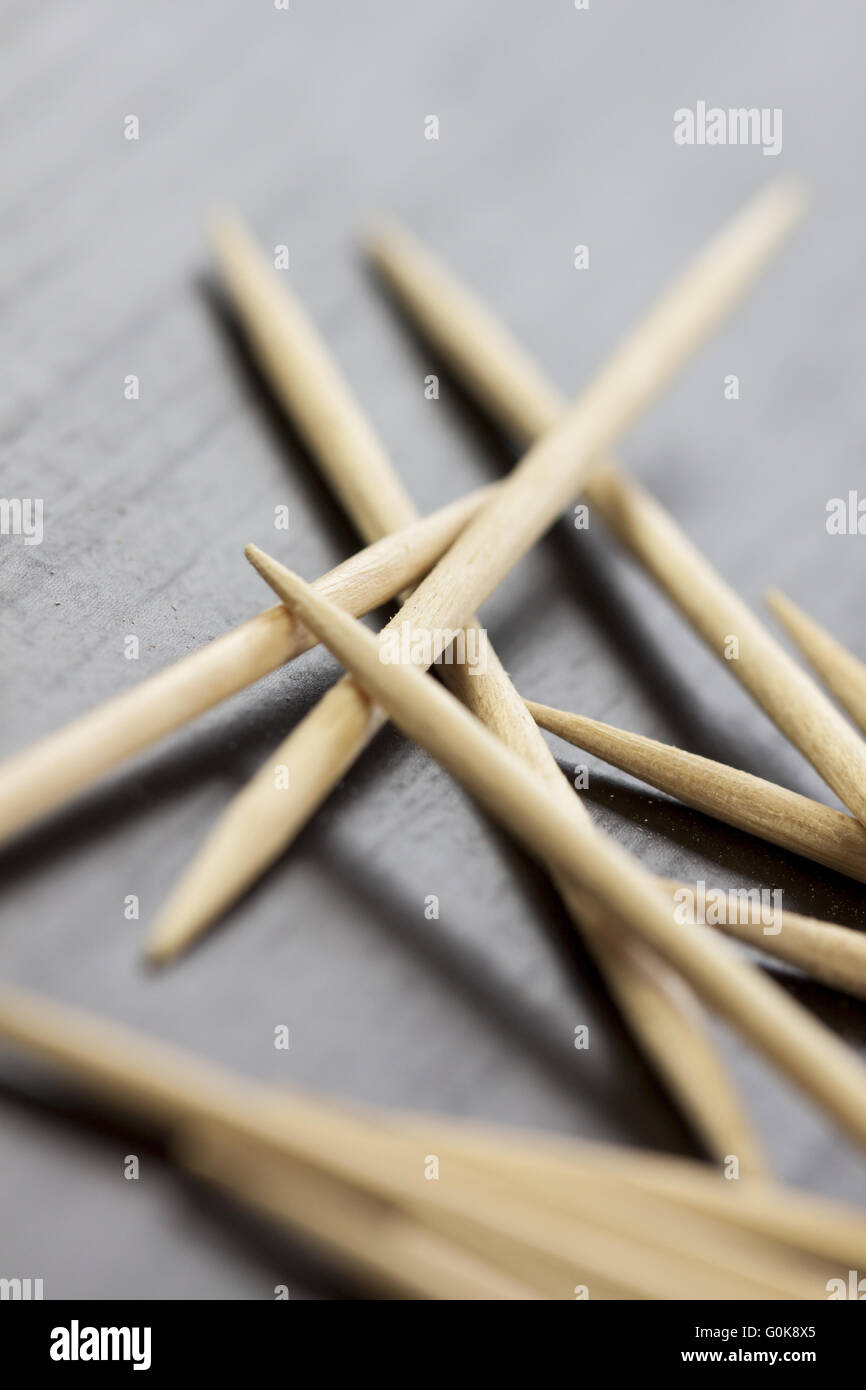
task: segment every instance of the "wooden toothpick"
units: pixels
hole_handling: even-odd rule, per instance
[[[542,780],[442,687],[410,665],[383,663],[378,638],[253,545],[246,554],[269,584],[380,704],[405,735],[415,739],[461,781],[491,814],[513,831],[542,862],[552,861],[563,875],[571,877],[624,924],[633,929],[683,975],[709,1005],[741,1029],[750,1040],[866,1146],[866,1069],[855,1054],[762,974],[733,954],[726,944],[700,926],[677,926],[663,892],[629,855],[558,801],[552,801]]]
[[[859,727],[866,733],[866,666],[824,628],[778,590],[771,590],[765,595],[768,605],[814,669]]]
[[[854,818],[752,775],[635,734],[527,700],[527,706],[538,725],[703,812],[866,882],[866,831]],[[782,910],[778,932],[766,933],[763,920],[741,919],[741,901],[735,894],[723,920],[709,922],[724,932],[797,966],[819,981],[858,997],[866,998],[866,934]],[[694,894],[694,885],[679,883],[670,890]]]
[[[0,846],[61,806],[129,758],[310,648],[315,643],[278,604],[79,718],[0,765]],[[425,574],[491,492],[485,487],[357,553],[318,581],[323,591],[357,615],[373,610]]]
[[[212,222],[210,230],[216,256],[233,301],[242,311],[245,329],[264,372],[302,436],[316,455],[316,461],[367,543],[418,521],[418,513],[367,419],[345,384],[322,339],[297,297],[288,292],[258,252],[241,223],[233,215],[223,214]],[[355,475],[349,475],[342,462],[349,455],[356,463]],[[380,525],[383,512],[390,518],[387,526]]]
[[[575,1282],[589,1282],[592,1297],[701,1298],[814,1298],[825,1296],[826,1258],[859,1260],[866,1242],[860,1214],[753,1180],[729,1185],[698,1164],[536,1133],[521,1134],[455,1121],[365,1111],[251,1081],[93,1016],[4,985],[0,990],[0,1038],[61,1069],[94,1100],[159,1125],[180,1163],[290,1231],[313,1239],[321,1250],[377,1286],[415,1297],[465,1299],[572,1299]],[[440,1181],[424,1182],[421,1167],[431,1149],[441,1158]]]
[[[668,880],[666,885],[683,919],[704,922],[725,934],[797,967],[817,981],[861,999],[866,998],[866,934],[860,931],[789,911],[760,896],[760,890],[727,891],[707,889],[705,885]]]
[[[558,425],[533,448],[501,486],[502,507],[493,499],[474,520],[468,544],[452,547],[394,620],[425,637],[465,627],[476,608],[545,529],[589,474],[595,456],[651,399],[750,282],[801,212],[800,190],[779,183],[753,201],[717,235],[627,339]],[[150,948],[155,959],[168,960],[234,900],[292,840],[354,760],[357,752],[383,725],[382,714],[344,683],[326,696],[279,750],[278,762],[288,768],[289,794],[276,791],[271,766],[264,767],[230,808],[171,897],[154,930]],[[281,342],[316,401],[324,401],[304,415],[303,431],[334,459],[346,459],[350,452],[332,447],[328,430],[339,385],[331,373],[321,386],[316,363],[294,348],[294,321],[272,313],[281,325],[254,329],[254,342]],[[235,270],[238,239],[233,237],[223,263],[253,322],[267,314],[267,297],[258,293],[249,301],[243,293],[252,276]],[[304,412],[307,392],[294,386],[292,399],[298,412]],[[348,484],[340,482],[342,496],[350,496]],[[432,658],[440,655],[431,641]]]
[[[385,475],[394,470],[306,316],[283,287],[271,294],[272,273],[249,236],[232,220],[230,234],[216,236],[217,253],[225,283],[271,385],[308,444],[362,536],[369,539],[405,521],[409,504],[397,480],[389,485]],[[357,757],[382,719],[353,681],[347,680],[329,694],[276,751],[246,789],[231,804],[156,920],[149,944],[150,958],[164,962],[189,944],[283,849],[300,818],[308,816],[317,796]],[[621,934],[612,949],[595,903],[578,895],[572,883],[557,882],[571,916],[582,930],[601,971],[637,1041],[710,1151],[722,1155],[735,1150],[752,1174],[764,1168],[763,1153],[732,1082],[712,1042],[695,997],[643,944]],[[443,667],[442,674],[462,700],[545,778],[552,795],[570,798],[554,761],[489,644],[485,672],[466,677],[465,666]],[[292,797],[275,796],[273,766],[286,767]]]
[[[591,506],[660,585],[716,653],[724,658],[729,637],[738,638],[740,658],[726,664],[862,823],[866,817],[866,747],[831,704],[655,501],[599,453],[599,469],[586,481],[583,492]],[[410,314],[489,413],[524,442],[547,435],[566,410],[564,401],[491,314],[409,234],[392,225],[370,240],[370,254]],[[796,217],[798,194],[783,184],[772,186],[767,196],[786,226]]]
[[[855,818],[764,779],[670,745],[575,714],[527,701],[527,707],[541,727],[700,811],[853,878],[866,883],[866,830]]]
[[[670,1220],[677,1220],[676,1209],[682,1206],[801,1249],[848,1267],[861,1265],[866,1242],[866,1217],[840,1204],[759,1179],[711,1180],[710,1170],[694,1161],[604,1144],[581,1142],[576,1152],[572,1142],[548,1135],[530,1137],[508,1130],[509,1144],[504,1144],[486,1132],[471,1124],[438,1118],[438,1142],[486,1164],[506,1169],[525,1168],[547,1187],[571,1191],[586,1184],[593,1190],[606,1185],[618,1194],[629,1186],[673,1206],[667,1208]],[[415,1119],[421,1134],[425,1122]]]
[[[496,1269],[425,1228],[411,1215],[415,1190],[424,1195],[430,1184],[415,1181],[387,1135],[380,1141],[369,1127],[323,1110],[301,1096],[250,1083],[214,1065],[91,1016],[4,986],[0,990],[0,1036],[50,1061],[122,1113],[137,1115],[168,1129],[170,1145],[184,1163],[203,1175],[221,1168],[221,1156],[228,1148],[233,1166],[222,1184],[251,1206],[264,1183],[261,1166],[278,1159],[284,1182],[275,1211],[291,1229],[310,1235],[353,1267],[415,1296],[468,1298],[539,1297],[534,1287],[501,1275]],[[454,1200],[459,1212],[466,1208],[465,1190],[459,1184]],[[477,1193],[480,1212],[486,1211],[484,1193]]]
[[[633,482],[626,483],[614,472],[601,472],[596,480],[597,494],[605,497],[605,518],[633,552],[640,555],[658,581],[705,640],[805,756],[862,824],[866,818],[866,744],[822,691],[712,568],[654,499]],[[729,641],[737,640],[737,660],[724,659]]]

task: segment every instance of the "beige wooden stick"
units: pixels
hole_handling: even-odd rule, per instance
[[[699,1277],[705,1277],[704,1263],[741,1284],[747,1278],[755,1288],[778,1289],[783,1297],[801,1296],[807,1279],[813,1297],[816,1290],[815,1276],[826,1267],[814,1259],[814,1251],[806,1259],[791,1249],[781,1251],[772,1239],[735,1221],[725,1222],[714,1209],[708,1214],[681,1206],[673,1192],[673,1174],[670,1193],[653,1194],[651,1199],[623,1180],[604,1181],[604,1167],[589,1160],[583,1143],[513,1133],[500,1158],[496,1151],[496,1139],[473,1126],[441,1118],[400,1116],[383,1119],[387,1127],[439,1157],[441,1176],[451,1172],[455,1163],[474,1166],[492,1194],[525,1192],[537,1207],[549,1206],[552,1210],[621,1237],[631,1237],[678,1258],[684,1276],[689,1265]],[[817,1287],[823,1288],[826,1272]]]
[[[215,240],[222,274],[263,368],[292,420],[301,430],[352,520],[367,540],[405,521],[412,508],[387,458],[305,314],[282,287],[272,293],[272,272],[243,228],[234,221],[220,224]],[[315,714],[273,754],[257,778],[232,804],[154,925],[150,949],[152,959],[164,960],[187,944],[284,846],[287,826],[273,768],[288,767],[294,814],[311,814],[325,767],[346,766],[367,740],[369,713],[367,701],[350,681],[342,690],[324,701],[327,719]],[[582,923],[597,962],[638,1041],[709,1148],[718,1155],[736,1151],[750,1173],[765,1167],[760,1146],[707,1032],[694,995],[639,942],[622,936],[611,951],[592,900],[580,901],[571,883],[557,884],[574,919]],[[466,704],[544,776],[554,796],[570,797],[553,759],[489,644],[485,673],[466,676],[466,666],[444,667],[442,673]]]
[[[617,535],[641,558],[660,585],[670,594],[689,621],[811,763],[862,824],[866,818],[866,745],[817,685],[707,563],[702,555],[654,500],[639,487],[611,472],[601,472],[596,479],[596,495],[605,497],[605,517]],[[725,653],[732,638],[738,642],[736,659],[725,660]]]
[[[779,591],[774,589],[766,592],[766,602],[810,664],[860,728],[866,733],[866,666],[824,628]]]
[[[314,1237],[369,1272],[424,1296],[481,1297],[571,1296],[571,1283],[562,1278],[570,1268],[592,1269],[593,1278],[628,1296],[681,1296],[688,1277],[694,1296],[723,1297],[737,1251],[722,1249],[720,1265],[710,1257],[694,1259],[677,1241],[663,1240],[657,1269],[645,1246],[611,1232],[576,1220],[573,1206],[537,1200],[525,1180],[492,1183],[479,1165],[452,1158],[441,1185],[423,1182],[418,1145],[400,1131],[378,1134],[368,1120],[341,1115],[335,1108],[258,1086],[245,1088],[229,1074],[106,1023],[6,988],[0,991],[0,1035],[50,1058],[112,1103],[170,1125],[179,1157],[196,1171],[220,1182],[234,1195]],[[742,1296],[805,1296],[802,1282],[790,1283],[776,1263],[741,1258],[737,1269]],[[604,1196],[595,1206],[601,1212],[607,1205]],[[644,1219],[644,1237],[654,1235]]]
[[[694,1161],[582,1141],[577,1149],[559,1136],[525,1136],[514,1131],[494,1136],[464,1122],[444,1121],[436,1127],[437,1150],[463,1154],[488,1167],[532,1173],[535,1181],[558,1194],[587,1188],[591,1193],[606,1188],[619,1204],[623,1190],[635,1189],[656,1200],[673,1224],[679,1220],[683,1207],[834,1262],[837,1271],[866,1264],[866,1219],[863,1214],[833,1201],[764,1181],[745,1178],[728,1181]],[[430,1135],[431,1117],[416,1118],[419,1136]]]
[[[415,1162],[418,1154],[437,1153],[442,1173],[450,1173],[454,1163],[475,1165],[490,1190],[502,1174],[538,1201],[595,1221],[609,1229],[626,1233],[632,1229],[672,1252],[706,1258],[717,1267],[756,1278],[761,1268],[766,1278],[784,1284],[785,1275],[776,1260],[788,1261],[798,1250],[824,1261],[858,1265],[866,1261],[866,1217],[843,1206],[762,1180],[739,1177],[727,1182],[718,1170],[696,1161],[543,1133],[481,1126],[478,1122],[444,1116],[348,1110],[346,1116],[356,1122],[377,1123],[405,1141],[408,1162]],[[316,1098],[320,1112],[334,1109],[332,1103]],[[732,1228],[743,1236],[728,1242],[725,1234]],[[699,1221],[689,1221],[689,1210]]]
[[[841,868],[862,881],[866,878],[866,831],[854,818],[748,774],[598,722],[527,701],[527,708],[542,727],[709,814],[837,869]],[[781,914],[779,933],[766,934],[760,916],[753,922],[739,895],[733,894],[724,920],[708,923],[802,969],[824,984],[866,999],[866,934],[786,911]],[[695,894],[694,885],[674,884],[672,890]]]
[[[684,929],[673,922],[669,901],[647,873],[613,841],[595,831],[579,814],[570,814],[564,802],[554,804],[541,780],[441,686],[410,665],[383,663],[378,638],[274,560],[251,545],[247,556],[279,595],[388,712],[401,731],[418,742],[471,790],[482,805],[521,839],[544,862],[550,859],[565,876],[571,876],[611,912],[616,920],[638,932],[684,976],[707,1003],[739,1028],[750,1040],[866,1146],[866,1068],[848,1047],[764,976],[733,954],[727,944],[698,925]]]
[[[403,1219],[395,1198],[411,1213],[414,1192],[428,1193],[430,1185],[411,1181],[399,1157],[395,1165],[392,1143],[379,1141],[369,1127],[348,1121],[297,1096],[242,1080],[216,1066],[78,1011],[5,986],[0,987],[0,1036],[56,1064],[110,1105],[169,1128],[172,1143],[182,1160],[198,1170],[207,1167],[212,1137],[231,1144],[234,1161],[255,1165],[275,1153],[287,1164],[292,1224],[383,1277],[423,1295],[460,1297],[532,1297],[532,1289],[489,1269]],[[465,1190],[436,1192],[446,1209],[450,1199],[466,1215]],[[251,1196],[242,1174],[224,1184],[248,1203]],[[473,1192],[473,1202],[492,1224],[496,1219],[482,1192]],[[216,1142],[211,1162],[219,1169],[220,1144]],[[301,1177],[301,1186],[295,1189],[291,1179]],[[364,1259],[364,1241],[371,1245]],[[424,1257],[432,1260],[425,1273]]]
[[[389,1115],[383,1127],[370,1112],[351,1113],[329,1103],[243,1081],[217,1067],[131,1033],[128,1029],[5,986],[0,989],[0,1037],[58,1065],[100,1099],[169,1127],[175,1152],[195,1171],[294,1230],[301,1230],[367,1273],[417,1295],[433,1297],[571,1297],[574,1279],[591,1275],[594,1296],[701,1297],[815,1297],[815,1264],[788,1256],[767,1240],[732,1240],[725,1225],[685,1211],[672,1223],[668,1194],[637,1202],[594,1169],[592,1156],[570,1141],[527,1135],[529,1157],[510,1164],[502,1132],[486,1129],[479,1140],[464,1124],[441,1147],[426,1119],[423,1146],[419,1122]],[[446,1155],[440,1184],[425,1184],[419,1160],[430,1141]],[[591,1200],[567,1181],[569,1172],[593,1194]],[[699,1186],[700,1169],[679,1162],[672,1171],[694,1173]],[[661,1159],[647,1155],[650,1169],[658,1172]],[[537,1185],[530,1171],[540,1163]],[[602,1168],[612,1168],[605,1150]]]
[[[826,1276],[819,1278],[814,1263],[787,1252],[787,1263],[778,1247],[737,1238],[714,1221],[703,1227],[690,1221],[686,1212],[679,1232],[654,1214],[651,1204],[639,1198],[623,1201],[633,1220],[627,1222],[604,1191],[587,1192],[584,1202],[558,1202],[520,1180],[514,1167],[506,1173],[485,1165],[478,1167],[450,1154],[439,1184],[453,1180],[457,1171],[468,1189],[481,1191],[497,1205],[500,1215],[496,1225],[466,1217],[420,1190],[412,1212],[419,1233],[426,1227],[496,1269],[501,1277],[522,1280],[546,1299],[572,1298],[575,1281],[587,1283],[593,1297],[644,1298],[807,1298],[820,1296]],[[233,1140],[215,1145],[208,1136],[205,1155],[235,1197],[239,1191],[278,1220],[288,1214],[292,1225],[299,1197],[281,1154],[259,1157]],[[387,1242],[389,1225],[378,1218]],[[313,1203],[329,1209],[326,1194],[317,1202]]]
[[[782,1246],[778,1239],[750,1229],[744,1224],[726,1221],[715,1211],[708,1215],[662,1195],[649,1195],[618,1179],[605,1181],[604,1171],[579,1166],[575,1160],[559,1168],[535,1157],[521,1147],[508,1148],[499,1159],[492,1149],[481,1158],[468,1147],[464,1150],[437,1131],[433,1137],[441,1165],[463,1162],[475,1163],[491,1192],[506,1179],[509,1193],[524,1185],[537,1208],[548,1206],[554,1211],[619,1238],[630,1238],[675,1258],[679,1277],[686,1283],[690,1273],[703,1287],[710,1272],[727,1281],[726,1298],[735,1287],[742,1298],[747,1283],[761,1298],[774,1288],[778,1297],[820,1297],[827,1278],[827,1259],[810,1252]]]
[[[350,1118],[366,1120],[413,1137],[423,1152],[458,1156],[492,1171],[498,1168],[555,1196],[556,1201],[571,1203],[578,1192],[603,1186],[613,1190],[617,1212],[625,1189],[635,1188],[651,1197],[670,1222],[677,1222],[680,1202],[699,1213],[848,1266],[866,1264],[866,1215],[830,1200],[753,1177],[727,1180],[728,1164],[723,1171],[699,1161],[535,1131],[488,1127],[475,1121],[434,1114],[400,1114],[349,1110]],[[321,1112],[333,1104],[316,1099]]]
[[[403,611],[422,631],[428,627],[430,608],[448,613],[448,627],[460,627],[547,529],[584,484],[599,454],[647,408],[706,334],[717,324],[800,213],[800,197],[785,185],[775,185],[750,203],[724,227],[635,327],[554,428],[535,443],[411,597]],[[866,816],[866,790],[861,792]]]
[[[224,214],[211,224],[212,240],[222,274],[235,305],[241,310],[245,327],[265,375],[316,456],[317,461],[363,539],[368,543],[418,521],[418,514],[365,415],[347,389],[320,336],[298,300],[285,289],[234,216]],[[355,460],[355,474],[349,474],[342,463],[348,455]],[[389,516],[388,526],[381,526],[382,514]]]
[[[624,1187],[634,1187],[657,1200],[672,1221],[677,1219],[672,1210],[682,1203],[694,1211],[783,1242],[848,1267],[866,1265],[866,1215],[840,1203],[761,1179],[739,1177],[729,1181],[722,1171],[697,1160],[541,1132],[499,1127],[494,1131],[476,1121],[425,1113],[398,1117],[402,1132],[414,1132],[426,1153],[435,1145],[436,1152],[456,1153],[482,1165],[531,1175],[534,1182],[556,1192],[557,1200],[570,1200],[576,1188],[605,1186],[615,1189],[617,1204]],[[392,1126],[395,1117],[384,1111],[377,1113],[380,1124]]]
[[[819,982],[861,999],[866,999],[866,933],[792,912],[761,901],[759,890],[712,890],[703,885],[669,880],[666,885],[684,920],[696,920],[797,967]]]
[[[853,878],[866,883],[866,830],[855,818],[764,779],[692,753],[582,716],[528,701],[527,706],[541,727],[704,813]]]
[[[356,1228],[374,1236],[378,1224],[379,1254],[372,1252],[369,1263],[375,1267],[390,1251],[393,1203],[412,1212],[423,1200],[435,1202],[442,1225],[451,1211],[456,1221],[477,1222],[493,1239],[497,1230],[533,1249],[534,1239],[519,1201],[501,1211],[502,1203],[487,1198],[480,1183],[425,1184],[421,1165],[412,1174],[387,1134],[383,1140],[369,1125],[354,1124],[288,1092],[279,1106],[274,1088],[245,1083],[220,1068],[71,1009],[4,986],[0,990],[0,1036],[54,1062],[117,1107],[168,1126],[180,1154],[203,1156],[208,1134],[222,1135],[255,1166],[267,1154],[290,1158],[320,1175],[333,1201],[333,1180],[352,1188],[340,1202],[349,1221],[350,1255],[358,1254]],[[293,1203],[293,1219],[321,1239],[339,1241],[339,1228],[327,1217],[331,1204],[320,1195],[311,1208]],[[445,1270],[469,1279],[473,1274],[458,1257],[444,1265],[441,1252],[429,1277],[440,1279]],[[431,1247],[419,1234],[411,1274],[423,1279],[422,1254]],[[505,1280],[493,1273],[487,1284],[489,1296],[502,1297]],[[398,1279],[405,1279],[407,1250],[400,1229]],[[482,1296],[476,1269],[472,1295],[458,1289],[457,1297]],[[378,1223],[369,1203],[370,1196],[379,1200]],[[248,1186],[240,1181],[240,1197],[249,1201]],[[507,1281],[515,1291],[519,1281]]]
[[[866,748],[830,703],[655,501],[608,461],[603,463],[598,449],[599,468],[583,487],[586,498],[626,547],[644,565],[709,645],[724,659],[728,637],[738,637],[740,656],[725,663],[861,821],[866,820]],[[407,309],[487,410],[522,440],[535,440],[547,434],[563,416],[566,404],[501,326],[467,290],[409,235],[392,225],[374,238],[369,248],[378,266]],[[784,187],[770,197],[790,197]],[[466,537],[466,554],[475,542]]]
[[[780,182],[755,199],[724,228],[649,313],[550,435],[533,448],[507,479],[505,506],[487,505],[473,523],[469,546],[454,546],[394,619],[392,630],[416,629],[435,659],[447,641],[445,634],[466,626],[474,610],[555,517],[589,472],[594,455],[646,405],[752,279],[801,213],[800,190]],[[348,681],[331,690],[281,746],[273,760],[287,770],[288,792],[276,784],[272,764],[266,765],[229,808],[167,902],[150,942],[153,959],[168,960],[204,929],[286,848],[383,723],[385,717]],[[305,422],[305,433],[321,437],[327,412],[315,410]],[[296,390],[294,399],[302,410],[307,392]],[[296,370],[304,371],[303,353],[292,358]],[[333,380],[324,392],[333,409]],[[263,302],[258,296],[250,313],[256,316]],[[284,328],[281,342],[292,334]]]
[[[267,610],[129,690],[99,706],[0,765],[0,845],[73,798],[122,762],[310,648],[315,641],[290,618],[281,604]],[[431,567],[490,493],[490,489],[481,489],[352,556],[318,581],[323,591],[357,615],[371,611],[417,580]]]
[[[607,985],[643,1051],[709,1149],[719,1158],[734,1152],[741,1154],[744,1170],[755,1176],[767,1170],[765,1156],[735,1087],[711,1039],[694,994],[677,975],[639,941],[611,923],[609,912],[552,868],[553,881],[573,920],[577,923]],[[563,803],[570,815],[575,808],[589,827],[590,817],[567,784],[532,721],[526,719],[522,700],[488,644],[486,669],[481,675],[461,666],[439,667],[446,682],[462,702],[542,779],[553,803]]]
[[[500,1299],[519,1300],[542,1297],[528,1282],[509,1277],[488,1262],[421,1224],[415,1216],[385,1204],[380,1197],[341,1183],[282,1154],[263,1153],[235,1136],[218,1129],[203,1136],[196,1132],[183,1136],[177,1145],[177,1158],[190,1172],[270,1220],[296,1238],[299,1234],[313,1242],[317,1250],[387,1293],[410,1298],[476,1300]]]

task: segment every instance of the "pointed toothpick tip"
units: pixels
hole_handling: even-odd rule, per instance
[[[790,605],[790,601],[782,591],[775,587],[771,587],[765,590],[764,595],[765,602],[771,610],[775,612],[782,608]]]
[[[772,587],[765,591],[764,596],[765,603],[774,616],[789,633],[796,637],[795,627],[798,619],[805,617],[792,601],[779,589]]]
[[[782,227],[793,228],[804,217],[810,206],[812,199],[811,187],[801,176],[784,174],[772,179],[765,187],[762,199],[763,208],[781,213]]]
[[[237,213],[228,206],[219,206],[213,208],[207,215],[204,222],[205,232],[212,247],[218,255],[230,239],[243,230],[243,225]]]
[[[143,959],[146,966],[155,972],[160,971],[175,961],[186,948],[192,939],[185,919],[179,921],[174,914],[163,913],[153,924],[149,935],[143,947]]]
[[[802,215],[807,211],[812,201],[812,190],[810,184],[803,176],[792,174],[779,175],[772,186],[781,198],[789,204],[793,212]]]
[[[245,547],[244,554],[246,558],[267,583],[278,592],[276,587],[278,583],[285,584],[286,576],[293,577],[292,572],[255,544],[250,544]]]
[[[154,942],[146,943],[142,955],[142,962],[145,969],[152,974],[160,974],[175,958],[176,952],[169,950]]]
[[[406,244],[409,239],[409,234],[399,221],[389,214],[384,214],[362,229],[359,235],[360,245],[365,255],[377,265],[386,257],[390,248]]]

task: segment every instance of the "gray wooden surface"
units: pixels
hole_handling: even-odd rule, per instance
[[[359,258],[356,234],[382,210],[399,214],[489,300],[564,387],[575,390],[682,261],[748,195],[781,169],[805,173],[816,190],[813,214],[748,301],[623,444],[622,456],[753,603],[778,583],[863,655],[864,538],[826,535],[825,501],[862,485],[864,10],[853,0],[741,0],[712,4],[531,0],[294,0],[283,14],[269,0],[59,1],[0,8],[3,198],[0,226],[0,493],[45,498],[44,544],[0,537],[3,756],[242,621],[270,600],[240,552],[254,538],[312,578],[356,548],[352,534],[260,386],[215,295],[202,222],[215,205],[235,205],[265,245],[289,244],[292,279],[425,511],[503,471],[512,457],[445,376],[439,402],[424,400],[423,377],[439,367],[387,302]],[[333,661],[315,651],[140,759],[0,857],[0,968],[4,977],[126,1021],[255,1075],[374,1101],[514,1121],[688,1153],[695,1146],[613,1015],[549,885],[435,764],[387,730],[287,856],[188,961],[159,979],[140,968],[141,937],[165,893],[229,797],[336,675]],[[97,1125],[62,1093],[3,1058],[0,1103],[0,1274],[44,1277],[47,1297],[269,1298],[278,1282],[300,1297],[339,1292],[328,1276],[185,1184],[141,1138]],[[521,692],[686,746],[823,797],[822,784],[600,529],[579,535],[565,522],[522,563],[483,614]],[[726,886],[782,887],[786,906],[866,927],[860,888],[721,826],[592,762],[588,803],[601,824],[657,871]],[[719,1035],[782,1175],[821,1191],[866,1201],[862,1164],[840,1138],[730,1034]],[[784,149],[775,159],[754,148],[677,148],[671,113],[696,101],[784,108]],[[864,1008],[791,975],[785,986],[866,1054]],[[122,1180],[122,1157],[134,1151],[144,1160],[139,1183]],[[273,507],[290,505],[290,534],[273,532]],[[290,1025],[291,1051],[273,1050],[275,1024]],[[572,268],[574,244],[590,245],[590,270]],[[576,1024],[591,1025],[590,1051],[572,1047]],[[123,400],[126,374],[140,376],[141,400]],[[740,401],[722,397],[728,372],[740,375]],[[125,115],[139,115],[140,141],[123,139]],[[124,920],[127,894],[141,898],[141,921]],[[439,142],[423,139],[428,114],[440,117]],[[124,660],[124,636],[135,633],[141,659]],[[440,921],[423,916],[429,893],[440,896]],[[566,773],[580,756],[556,744]]]

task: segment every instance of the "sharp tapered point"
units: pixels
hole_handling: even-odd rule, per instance
[[[192,939],[188,931],[184,930],[185,923],[179,924],[176,919],[158,918],[153,925],[150,935],[144,946],[144,961],[150,969],[159,970],[173,962],[181,954]]]
[[[273,581],[278,579],[284,584],[290,579],[297,577],[278,561],[255,545],[251,544],[245,548],[244,555],[262,577],[273,587]]]
[[[782,184],[792,202],[796,202],[802,214],[809,210],[813,198],[812,187],[806,179],[799,176],[789,175],[782,178]]]
[[[146,943],[143,954],[143,963],[146,969],[152,973],[160,973],[174,958],[176,953],[161,947],[154,943]]]
[[[219,207],[211,210],[205,220],[205,229],[211,243],[218,248],[228,236],[243,231],[243,225],[237,213],[229,207]]]
[[[788,629],[790,620],[802,616],[800,612],[790,599],[780,590],[772,587],[766,590],[764,596],[765,602],[770,610],[783,625]]]
[[[306,585],[303,578],[267,552],[255,545],[248,545],[245,550],[245,554],[250,563],[264,574],[279,578],[282,582]]]
[[[554,712],[551,708],[542,703],[526,699],[525,698],[524,703],[527,709],[537,723],[541,723],[543,719]]]
[[[363,229],[360,235],[360,244],[366,256],[378,264],[390,248],[404,246],[411,241],[410,235],[398,220],[389,216],[384,216]]]
[[[777,177],[769,186],[780,197],[802,212],[807,209],[812,200],[812,192],[811,187],[805,178],[791,174],[784,174]]]
[[[799,221],[808,210],[811,202],[811,189],[807,182],[799,177],[791,175],[780,175],[769,183],[764,190],[765,207],[770,202],[784,210],[786,220],[791,226]]]
[[[524,703],[536,722],[543,724],[545,720],[549,721],[554,719],[560,722],[565,719],[576,725],[582,724],[597,725],[598,721],[590,719],[589,717],[558,709],[539,702],[526,699]]]
[[[547,711],[550,707],[540,702],[528,699],[524,699],[524,703],[530,711]]]
[[[278,563],[266,552],[253,543],[245,547],[244,554],[251,565],[263,576],[273,572]]]

